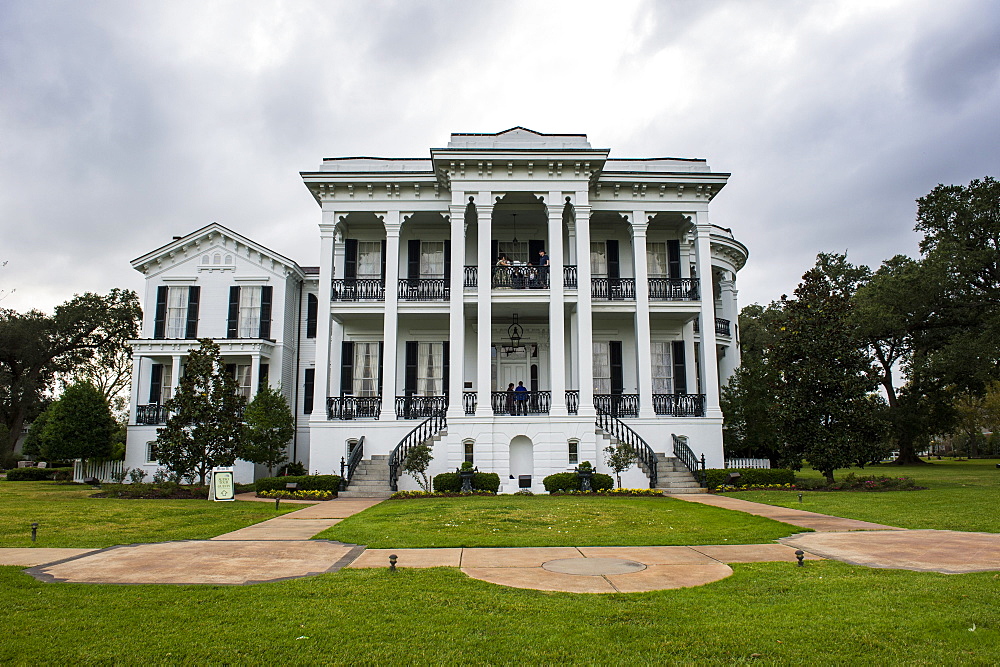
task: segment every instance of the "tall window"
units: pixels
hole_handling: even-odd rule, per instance
[[[251,392],[251,385],[252,365],[236,365],[235,373],[235,377],[238,387],[238,393],[249,399]]]
[[[528,250],[528,243],[523,241],[515,243],[511,242],[504,242],[502,241],[498,243],[498,255],[506,256],[509,261],[524,264],[529,263]]]
[[[260,330],[261,302],[261,287],[241,287],[239,294],[239,308],[238,337],[243,338],[258,338]]]
[[[362,279],[381,279],[381,241],[358,241],[358,248],[357,273],[357,278]]]
[[[610,345],[606,342],[593,342],[593,368],[594,390],[594,394],[611,394],[611,372]]]
[[[172,371],[172,365],[163,364],[161,372],[160,402],[164,403],[172,397],[173,384]]]
[[[354,363],[353,394],[359,397],[374,397],[378,395],[378,378],[379,346],[377,342],[365,343],[357,341],[354,345],[355,358]]]
[[[651,342],[652,370],[652,394],[669,394],[674,393],[673,382],[672,344],[668,342]]]
[[[666,243],[647,243],[647,258],[648,276],[651,278],[665,278],[669,277],[669,272],[667,260],[667,254]]]
[[[443,379],[443,342],[418,343],[417,395],[424,396],[439,396],[444,394]]]
[[[464,454],[464,462],[474,463],[474,441],[467,440],[463,442]]]
[[[575,440],[568,440],[568,464],[579,464],[579,441]]]
[[[607,246],[605,242],[591,242],[591,269],[593,277],[608,277]]]
[[[444,258],[444,242],[440,241],[432,242],[422,241],[420,245],[420,249],[419,270],[421,278],[443,278],[445,273]]]
[[[169,339],[186,338],[189,287],[168,287],[168,295],[166,317],[166,332],[165,337]]]

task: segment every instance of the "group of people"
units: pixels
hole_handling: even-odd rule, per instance
[[[497,278],[500,285],[517,288],[532,287],[541,287],[548,281],[539,279],[548,268],[550,260],[545,251],[541,250],[539,254],[539,259],[537,265],[528,265],[523,272],[502,272]],[[511,267],[516,266],[502,253],[496,263],[496,267]]]
[[[517,387],[513,383],[509,383],[507,390],[507,413],[510,415],[524,415],[528,414],[528,402],[529,392],[527,388],[523,385],[523,381],[519,381]]]

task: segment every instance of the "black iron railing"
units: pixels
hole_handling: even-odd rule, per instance
[[[477,266],[464,266],[464,280],[463,284],[464,288],[477,288]]]
[[[515,416],[548,414],[551,406],[551,391],[528,391],[522,392],[494,391],[492,395],[492,409],[494,415],[510,415]]]
[[[603,412],[615,417],[638,417],[639,411],[639,394],[594,394],[594,406],[598,412]]]
[[[328,420],[379,419],[381,408],[381,397],[364,397],[342,396],[340,397],[327,397],[327,414]]]
[[[448,406],[448,396],[439,395],[437,396],[395,396],[395,414],[397,419],[424,419],[431,416],[445,414]]]
[[[477,392],[471,391],[465,391],[463,394],[463,399],[464,415],[475,415],[477,404]]]
[[[383,279],[371,279],[346,278],[332,280],[331,301],[384,301],[385,295],[385,285]]]
[[[706,486],[705,478],[705,458],[703,453],[699,461],[688,445],[686,436],[679,436],[672,434],[674,457],[681,461],[699,484],[702,487]]]
[[[564,284],[564,288],[577,288],[578,284],[577,265],[565,265],[563,268]]]
[[[168,414],[163,405],[157,404],[150,404],[146,405],[137,405],[135,423],[139,425],[165,424]]]
[[[632,278],[617,278],[595,277],[591,279],[592,283],[592,298],[604,300],[635,300],[635,280]]]
[[[721,318],[715,318],[715,326],[716,334],[722,336],[731,336],[730,329],[730,320]]]
[[[450,297],[450,280],[443,278],[425,278],[413,279],[405,278],[398,281],[397,296],[401,301],[447,301]]]
[[[682,417],[702,417],[705,413],[705,394],[653,394],[652,398],[655,415]]]
[[[579,390],[566,390],[565,397],[568,414],[573,415],[578,414],[580,395]]]
[[[358,465],[363,458],[364,442],[365,438],[363,435],[350,449],[346,462],[343,456],[341,460],[340,491],[346,491],[351,480]]]
[[[389,483],[392,491],[398,491],[398,479],[409,451],[414,447],[431,439],[447,427],[447,418],[443,415],[435,415],[424,420],[406,435],[393,450],[389,457]]]
[[[492,288],[497,289],[549,289],[549,267],[528,266],[494,266],[492,273]]]
[[[596,421],[596,426],[619,442],[629,447],[635,455],[641,468],[645,471],[649,478],[649,488],[656,488],[658,477],[658,460],[656,454],[644,439],[636,432],[616,417],[603,411],[598,407]]]
[[[699,279],[695,278],[649,278],[649,298],[655,300],[697,300],[699,296]]]

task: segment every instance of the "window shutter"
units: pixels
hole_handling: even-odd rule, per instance
[[[345,261],[344,278],[348,280],[356,279],[357,272],[358,243],[357,239],[345,239]]]
[[[159,286],[157,289],[157,296],[154,323],[154,338],[159,339],[163,339],[165,335],[165,327],[167,300],[168,289],[167,286]]]
[[[227,338],[233,339],[237,338],[238,330],[239,302],[240,294],[240,290],[239,286],[231,286],[230,291],[227,330]]]
[[[499,240],[491,240],[491,261],[490,266],[495,266],[499,258]]]
[[[670,278],[675,279],[681,278],[680,244],[678,240],[667,240],[666,244],[667,250],[668,274]]]
[[[153,364],[151,370],[151,375],[149,399],[149,404],[159,404],[161,399],[162,385],[162,378],[163,364]]]
[[[545,249],[545,244],[544,240],[529,240],[528,245],[528,263],[536,266],[539,262],[539,252]]]
[[[450,368],[450,361],[449,357],[450,351],[450,346],[449,341],[443,341],[442,345],[443,351],[442,391],[443,396],[449,396]]]
[[[307,295],[307,311],[306,338],[316,338],[317,334],[318,310],[318,297],[311,293]]]
[[[381,244],[381,256],[380,260],[381,270],[381,278],[384,283],[386,276],[386,263],[387,259],[386,255],[387,251],[387,241],[382,239]]]
[[[672,346],[673,370],[673,382],[675,394],[687,394],[687,382],[685,358],[685,347],[683,341],[673,341]]]
[[[619,395],[623,393],[623,353],[621,341],[609,341],[610,368],[611,376],[610,381],[611,389],[611,393]]]
[[[260,389],[266,387],[268,382],[269,376],[269,364],[262,363],[259,367],[258,384],[258,393]]]
[[[606,240],[608,275],[609,279],[620,279],[620,265],[619,244],[618,240]]]
[[[186,330],[185,339],[197,339],[197,334],[199,314],[200,286],[190,286],[188,292],[188,305]]]
[[[349,395],[353,393],[354,342],[350,341],[343,341],[342,346],[341,385],[341,395]]]
[[[315,368],[304,369],[303,414],[311,414],[313,410],[313,406],[315,385]]]
[[[451,240],[444,240],[444,285],[446,290],[450,287],[451,271]]]
[[[263,286],[261,289],[261,308],[259,332],[259,338],[264,339],[271,339],[271,319],[273,286]]]
[[[234,379],[236,379],[237,364],[225,364],[225,370],[228,375]]]
[[[407,275],[410,287],[415,287],[420,276],[420,240],[408,240],[408,247]]]
[[[535,392],[539,392],[539,369],[537,364],[532,364],[529,371],[530,373],[529,387],[530,391]]]
[[[404,396],[412,396],[417,390],[418,358],[418,341],[405,341],[405,361],[404,384]]]

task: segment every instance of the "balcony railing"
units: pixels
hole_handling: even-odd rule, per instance
[[[492,272],[492,288],[497,289],[548,289],[550,285],[548,267],[526,266],[494,266]]]
[[[578,285],[577,274],[577,265],[565,265],[563,268],[564,284],[564,288],[569,288],[576,289]]]
[[[639,394],[594,394],[594,406],[600,412],[616,417],[638,417],[639,411]]]
[[[327,397],[327,420],[375,419],[379,419],[381,408],[381,397],[364,397],[342,396],[340,397]]]
[[[464,280],[463,284],[464,288],[477,288],[477,266],[464,266]]]
[[[655,300],[699,300],[699,279],[695,278],[649,278],[649,298]]]
[[[398,281],[397,295],[399,300],[404,301],[447,301],[450,297],[450,289],[449,280],[442,278],[425,278],[413,279],[405,278]]]
[[[332,279],[331,301],[384,301],[385,295],[385,287],[383,279],[355,278]]]
[[[730,325],[730,320],[721,318],[715,318],[715,326],[716,334],[722,336],[731,336]]]
[[[593,299],[607,300],[635,300],[635,282],[634,278],[620,278],[592,277],[592,295]]]
[[[447,396],[395,396],[395,414],[397,419],[423,419],[434,416],[442,416],[446,414],[448,403]]]
[[[573,415],[578,414],[579,404],[579,390],[566,390],[565,397],[568,414]]]
[[[551,402],[551,391],[533,391],[520,392],[494,391],[492,395],[492,409],[494,415],[509,415],[516,416],[549,414]]]
[[[655,415],[682,417],[704,417],[705,394],[654,394],[652,398]]]
[[[477,404],[477,392],[471,391],[465,391],[463,394],[463,400],[464,414],[470,416],[475,415]]]
[[[157,404],[150,404],[146,405],[137,405],[135,423],[138,425],[146,425],[163,424],[166,422],[168,414],[163,405]]]

